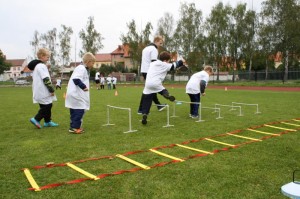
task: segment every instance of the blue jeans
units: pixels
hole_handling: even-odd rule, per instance
[[[199,115],[198,110],[199,112],[199,104],[197,104],[191,103],[190,106],[190,114],[193,116],[197,116]],[[200,93],[196,94],[188,94],[190,98],[190,100],[191,102],[200,103]]]

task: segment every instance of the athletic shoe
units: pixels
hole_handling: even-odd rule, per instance
[[[194,119],[200,118],[199,117],[199,115],[191,115],[191,118]]]
[[[162,105],[157,105],[158,109],[158,111],[161,111],[165,109],[166,108],[166,104],[160,104]]]
[[[138,110],[137,114],[141,115],[142,113],[142,111],[140,110]]]
[[[166,98],[172,102],[175,101],[175,97],[173,96],[168,96],[170,97]]]
[[[80,134],[84,133],[84,129],[80,128],[78,129],[74,128],[70,128],[69,131],[71,133],[76,134]]]
[[[47,123],[44,123],[44,127],[57,127],[58,125],[58,124],[51,121]]]
[[[34,118],[32,118],[31,117],[30,122],[39,129],[43,128],[42,127],[40,123]]]
[[[145,113],[142,118],[142,124],[145,125],[147,124],[147,115]]]

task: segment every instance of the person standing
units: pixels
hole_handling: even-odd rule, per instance
[[[147,80],[147,75],[150,65],[150,63],[156,61],[158,57],[158,48],[163,45],[163,38],[160,36],[156,36],[153,41],[153,43],[151,43],[143,49],[142,53],[141,70],[142,75],[145,81]],[[162,111],[166,106],[161,104],[158,99],[157,94],[155,93],[152,98],[158,109],[158,111]],[[143,94],[142,95],[140,100],[140,104],[138,110],[138,114],[142,114]]]
[[[70,124],[69,133],[80,134],[84,132],[84,128],[81,128],[82,124],[82,121],[85,111],[90,109],[90,97],[89,86],[90,88],[89,79],[89,71],[93,66],[95,62],[95,56],[91,53],[88,52],[83,55],[83,64],[77,66],[74,70],[72,74],[68,83],[67,92],[65,102],[65,107],[70,109]]]
[[[113,89],[116,89],[117,79],[117,78],[113,76],[112,79]]]
[[[58,78],[56,81],[56,90],[59,88],[61,91],[61,79]]]
[[[112,88],[112,80],[111,75],[107,75],[109,76],[106,78],[108,90],[111,90]]]
[[[38,60],[33,60],[28,64],[28,68],[33,71],[32,77],[33,81],[32,85],[33,97],[33,103],[38,103],[40,108],[36,116],[31,118],[30,122],[39,129],[42,128],[40,121],[44,118],[44,127],[55,127],[59,125],[51,120],[52,115],[51,110],[53,101],[58,101],[54,93],[54,88],[52,84],[50,75],[49,70],[50,65],[47,66],[46,64],[49,59],[51,54],[49,50],[44,48],[40,48],[37,53]]]
[[[98,90],[101,88],[99,87],[100,81],[100,73],[98,72],[96,72],[95,77],[96,89]]]
[[[167,99],[171,101],[175,101],[175,97],[174,96],[170,96],[168,90],[163,87],[162,83],[166,76],[168,71],[174,70],[179,67],[183,66],[183,60],[179,60],[179,61],[173,63],[169,63],[169,62],[171,58],[171,54],[165,51],[159,54],[159,60],[152,62],[151,61],[150,67],[148,73],[148,78],[146,79],[145,86],[143,92],[142,113],[143,115],[142,120],[142,124],[147,124],[147,119],[152,103],[153,97],[158,93],[160,94]]]
[[[100,76],[100,89],[104,89],[105,85],[105,78],[102,73]]]
[[[193,118],[197,118],[199,117],[199,113],[197,112],[199,111],[200,95],[205,96],[205,90],[207,86],[209,80],[209,76],[213,74],[213,70],[211,66],[205,66],[203,70],[192,75],[186,86],[186,92],[189,96],[191,102],[190,107],[190,117]]]

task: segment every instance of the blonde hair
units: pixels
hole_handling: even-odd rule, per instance
[[[213,71],[213,70],[212,66],[208,65],[207,64],[204,68],[204,71],[212,73]]]
[[[92,53],[88,52],[84,54],[82,58],[83,59],[83,63],[86,64],[89,62],[95,62],[96,60],[95,56],[92,54]]]
[[[37,51],[37,55],[38,59],[40,59],[44,56],[48,56],[46,55],[50,56],[51,54],[49,50],[45,48],[41,48]]]
[[[157,36],[155,36],[153,42],[155,43],[156,42],[163,41],[163,37],[159,35]]]

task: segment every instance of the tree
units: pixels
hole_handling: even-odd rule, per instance
[[[38,31],[36,31],[35,30],[33,39],[34,40],[30,41],[30,44],[33,48],[34,55],[32,56],[36,58],[36,55],[40,44],[40,40]]]
[[[60,45],[60,52],[62,59],[62,65],[64,66],[69,63],[70,59],[70,53],[71,47],[70,40],[70,36],[73,32],[73,31],[71,27],[64,26],[66,25],[62,25],[60,26],[64,29],[59,33]]]
[[[0,74],[3,74],[5,70],[6,71],[9,70],[9,69],[11,65],[11,64],[6,62],[6,58],[4,54],[2,52],[0,48]]]
[[[127,34],[122,34],[120,40],[121,38],[122,43],[128,45],[129,47],[129,54],[135,66],[138,67],[138,76],[139,74],[139,66],[141,65],[142,51],[150,42],[149,37],[153,28],[151,23],[149,22],[147,23],[145,27],[141,32],[142,33],[138,33],[136,26],[135,20],[132,20],[131,22],[127,24],[128,30]]]
[[[42,47],[47,48],[51,53],[50,59],[49,60],[52,68],[53,67],[57,67],[57,52],[56,50],[58,45],[56,41],[57,37],[57,30],[56,28],[52,28],[54,29],[50,30],[46,33],[41,35],[40,41],[44,43],[41,43]]]
[[[174,24],[175,24],[173,15],[170,13],[164,13],[164,16],[159,19],[158,21],[156,35],[161,35],[164,39],[164,45],[163,45],[168,51],[172,52],[176,51],[176,46],[174,40],[173,42],[173,37],[175,29],[174,28]]]
[[[88,21],[86,27],[86,32],[83,28],[79,33],[79,36],[82,40],[82,46],[83,50],[80,50],[80,57],[82,57],[84,53],[89,52],[93,53],[91,54],[96,54],[97,52],[103,48],[102,40],[104,39],[101,35],[95,28],[94,21],[94,17],[90,16],[88,19]]]
[[[274,49],[283,53],[284,63],[284,69],[285,67],[283,81],[284,83],[288,78],[289,56],[294,56],[300,53],[300,34],[299,30],[295,27],[300,27],[300,14],[299,10],[300,10],[299,0],[267,0],[262,3],[263,7],[262,8],[262,16],[268,21],[272,20],[274,23],[270,24],[271,28],[270,28],[274,33],[275,37],[273,37]]]
[[[202,20],[202,11],[196,9],[195,4],[193,3],[188,4],[186,3],[182,3],[180,9],[180,17],[177,23],[177,25],[173,39],[175,43],[176,49],[174,49],[185,58],[191,68],[196,68],[197,66],[196,62],[199,62],[192,59],[200,56],[190,56],[191,51],[192,52],[199,52],[199,46],[201,46],[201,41],[203,37]]]

